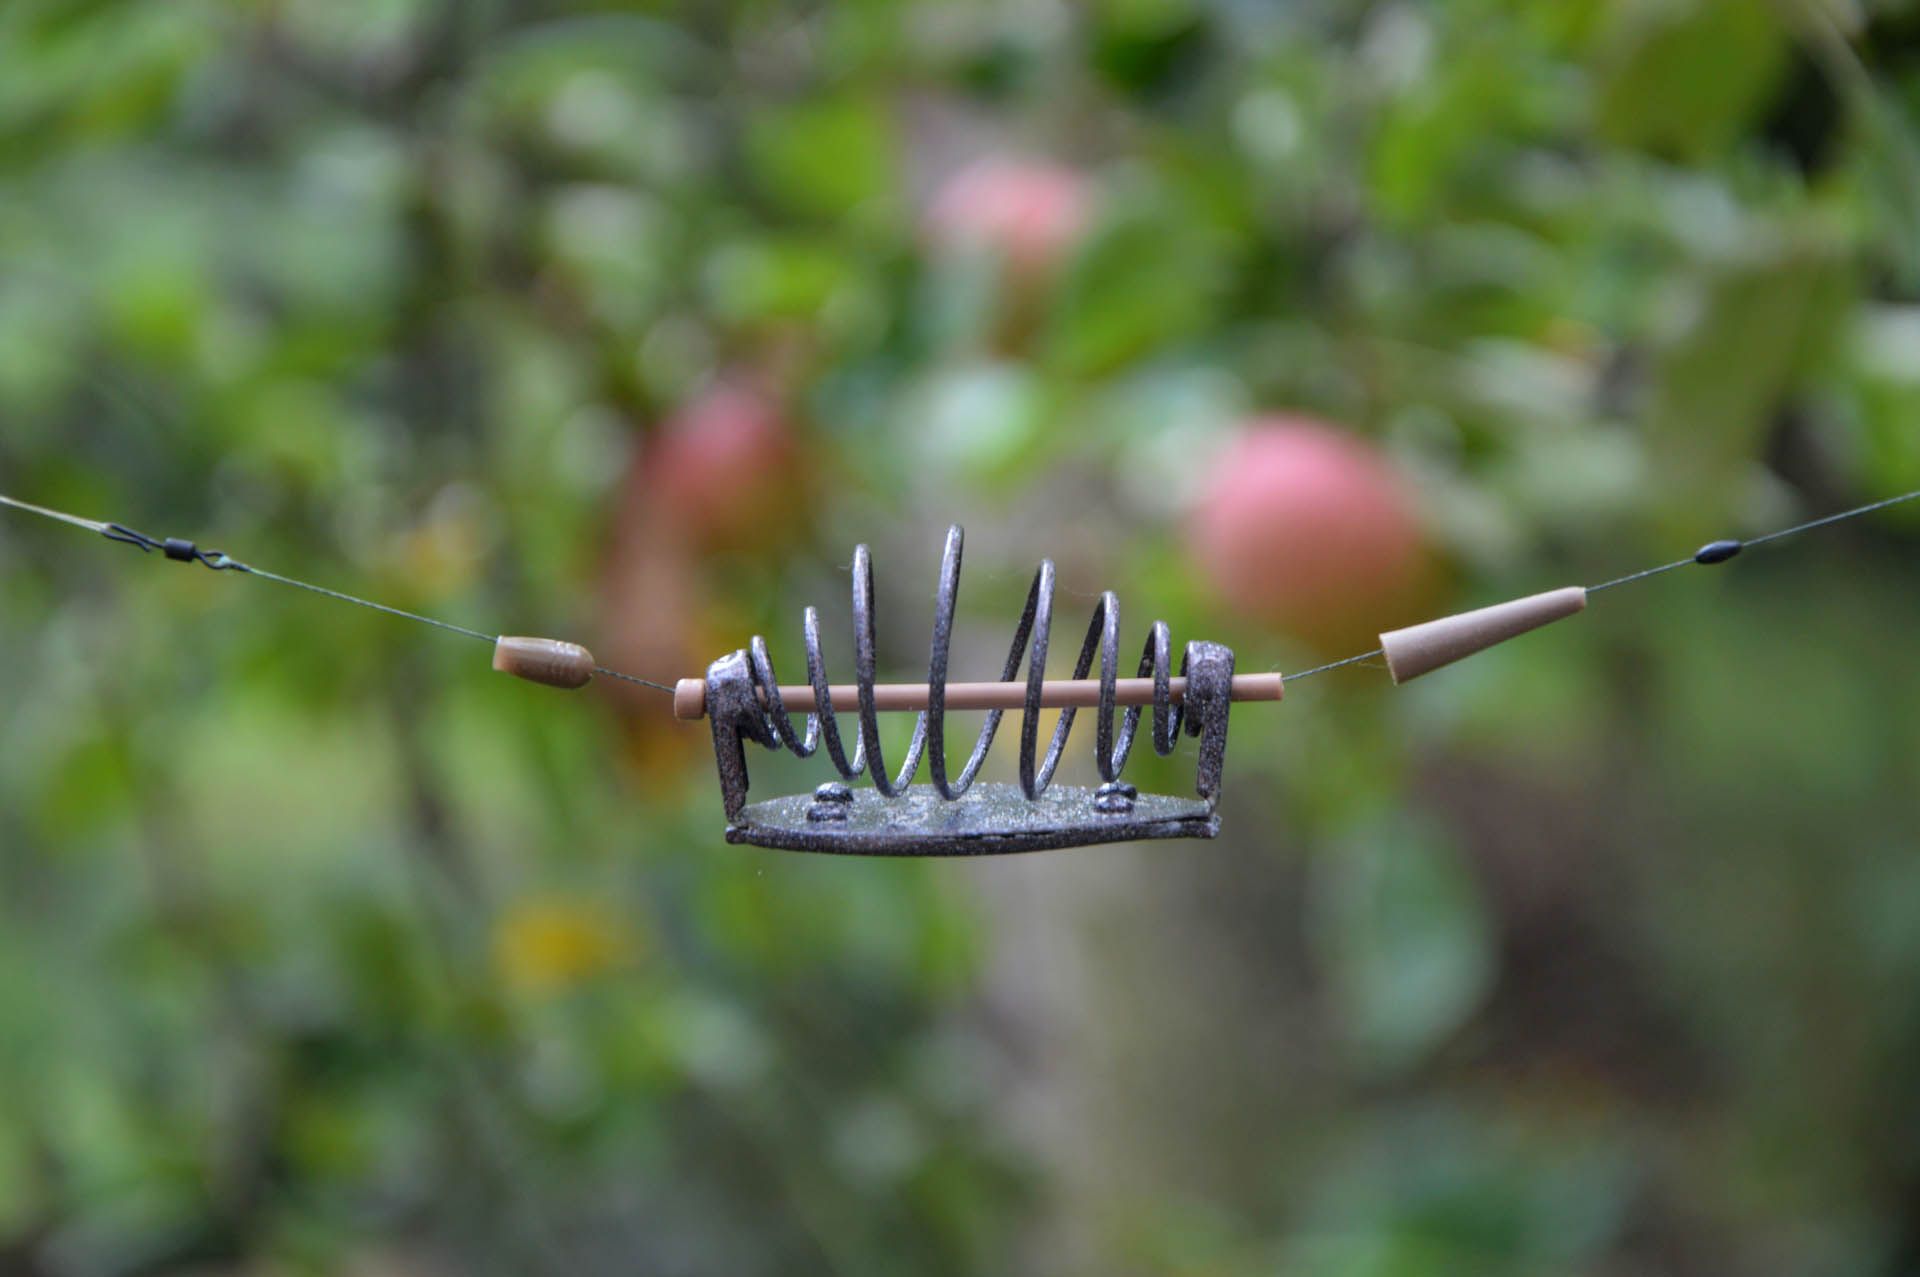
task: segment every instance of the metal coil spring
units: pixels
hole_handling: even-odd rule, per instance
[[[852,609],[856,648],[856,682],[859,700],[859,739],[850,760],[846,755],[822,657],[817,610],[809,605],[803,621],[809,680],[819,712],[808,714],[804,735],[797,733],[783,702],[764,638],[755,635],[747,652],[752,684],[764,711],[745,733],[769,748],[785,747],[801,758],[812,757],[822,742],[841,775],[850,781],[867,772],[881,795],[895,798],[909,786],[926,755],[934,787],[944,800],[958,799],[972,785],[996,736],[1004,710],[990,710],[972,751],[956,780],[949,778],[944,723],[950,644],[962,559],[963,531],[957,524],[948,530],[936,602],[928,678],[928,708],[919,713],[901,770],[890,779],[883,756],[875,701],[876,648],[871,557],[865,544],[856,547],[852,570]],[[1027,670],[1019,765],[1020,786],[1028,799],[1038,798],[1052,781],[1077,714],[1073,707],[1062,709],[1044,759],[1037,759],[1039,713],[1052,624],[1055,571],[1052,561],[1043,559],[1034,577],[1000,679],[1013,682],[1025,655]],[[1097,652],[1100,659],[1100,695],[1097,709],[1097,761],[1102,781],[1116,781],[1132,750],[1143,706],[1129,707],[1116,728],[1116,680],[1119,676],[1119,604],[1115,593],[1105,592],[1096,608],[1074,667],[1073,679],[1086,678]],[[1158,755],[1172,754],[1183,727],[1189,736],[1201,735],[1201,721],[1171,700],[1171,633],[1165,621],[1153,622],[1135,676],[1154,678],[1152,741]],[[1192,648],[1181,661],[1180,677],[1188,676]]]

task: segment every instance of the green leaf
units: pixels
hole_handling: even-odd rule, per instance
[[[1049,352],[1071,373],[1104,372],[1208,328],[1228,285],[1227,270],[1211,230],[1169,209],[1144,209],[1119,217],[1102,228],[1071,270],[1053,317]]]
[[[1860,310],[1849,345],[1846,388],[1860,446],[1862,465],[1872,491],[1894,493],[1920,486],[1920,432],[1914,425],[1920,418],[1920,306],[1881,305]]]
[[[1495,968],[1491,927],[1475,884],[1456,852],[1437,832],[1404,816],[1367,826],[1324,863],[1314,903],[1315,938],[1336,1003],[1357,1054],[1370,1066],[1391,1071],[1415,1064],[1470,1016],[1489,989]]]
[[[708,262],[705,282],[716,312],[730,321],[741,322],[770,319],[813,319],[849,278],[848,264],[828,247],[798,238],[736,240],[717,249]]]
[[[848,97],[765,112],[750,125],[746,151],[752,171],[767,194],[794,213],[832,219],[846,218],[864,206],[890,203],[898,189],[896,143],[891,125],[878,102]]]
[[[1682,319],[1658,359],[1646,424],[1655,471],[1676,490],[1703,494],[1744,474],[1742,463],[1755,456],[1787,393],[1830,348],[1856,287],[1841,246],[1818,226],[1805,225],[1783,232],[1751,232],[1739,249],[1694,282],[1679,309]],[[1722,512],[1712,499],[1695,499],[1699,517],[1709,521]]]
[[[1773,7],[1753,0],[1656,0],[1622,5],[1612,42],[1610,66],[1602,81],[1598,115],[1599,129],[1611,140],[1682,159],[1701,160],[1726,148],[1765,104],[1785,66],[1789,42]]]

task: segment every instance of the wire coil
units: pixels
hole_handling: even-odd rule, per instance
[[[928,707],[919,713],[899,772],[890,776],[883,754],[874,695],[877,667],[871,554],[865,544],[856,547],[852,570],[852,608],[859,707],[858,736],[851,758],[846,752],[821,650],[817,609],[810,606],[804,612],[803,635],[815,707],[800,732],[782,701],[778,680],[764,638],[755,635],[746,654],[754,705],[741,724],[742,734],[771,749],[786,748],[801,759],[813,756],[822,744],[841,775],[850,781],[868,773],[881,796],[898,797],[912,782],[925,758],[935,790],[948,801],[960,798],[974,782],[998,733],[1004,710],[991,709],[959,776],[950,777],[944,719],[951,639],[963,556],[963,530],[956,524],[947,534],[936,601],[928,674]],[[1053,620],[1056,569],[1044,559],[1034,575],[999,681],[1012,682],[1026,663],[1026,688],[1019,757],[1020,787],[1029,800],[1038,799],[1051,783],[1076,719],[1075,708],[1063,708],[1043,758],[1038,749],[1039,715]],[[1116,782],[1133,748],[1144,706],[1117,713],[1116,681],[1120,676],[1119,600],[1111,590],[1100,597],[1076,660],[1073,678],[1086,678],[1098,656],[1100,692],[1096,713],[1096,760],[1103,782]],[[1181,733],[1200,736],[1201,723],[1173,700],[1170,628],[1156,619],[1147,636],[1135,677],[1154,678],[1151,738],[1158,755],[1172,754]],[[1181,659],[1180,676],[1187,677],[1194,653],[1191,645]]]

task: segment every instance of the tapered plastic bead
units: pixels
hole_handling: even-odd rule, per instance
[[[1585,609],[1588,595],[1583,587],[1566,587],[1427,622],[1380,635],[1381,646],[1396,685]]]
[[[501,636],[496,642],[493,664],[495,670],[539,684],[567,689],[577,689],[592,681],[596,666],[595,658],[584,646],[568,642],[543,638]]]

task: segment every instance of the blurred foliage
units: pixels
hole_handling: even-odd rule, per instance
[[[1920,748],[1915,519],[1908,514],[1601,598],[1588,619],[1389,697],[1364,668],[1297,687],[1283,709],[1236,714],[1225,840],[966,865],[836,863],[726,848],[701,743],[642,693],[570,701],[487,677],[472,645],[250,581],[164,569],[9,515],[0,530],[0,1265],[13,1272],[1269,1273],[1910,1272],[1920,1261],[1920,885],[1912,779]],[[0,492],[228,547],[246,560],[485,628],[585,635],[625,669],[671,679],[761,630],[792,669],[802,602],[818,602],[838,652],[847,546],[875,544],[889,668],[915,670],[937,533],[954,518],[973,528],[956,669],[991,669],[1038,556],[1060,560],[1064,605],[1112,584],[1128,612],[1233,642],[1253,669],[1311,654],[1202,585],[1185,517],[1236,422],[1287,410],[1371,439],[1408,475],[1460,605],[1633,569],[1701,540],[1920,485],[1920,6],[1893,0],[1302,0],[562,4],[557,0],[13,0],[0,7]],[[816,769],[756,756],[755,787],[810,786]],[[1143,784],[1188,785],[1191,753],[1134,763]]]

